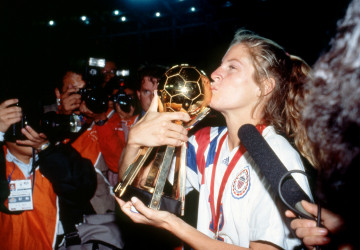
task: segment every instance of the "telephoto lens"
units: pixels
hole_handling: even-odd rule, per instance
[[[57,114],[54,110],[46,113],[41,117],[40,124],[40,130],[47,136],[50,141],[54,142],[61,141],[67,138],[72,138],[76,133],[80,131],[81,127],[81,123],[78,119],[74,119],[74,115],[69,115]]]

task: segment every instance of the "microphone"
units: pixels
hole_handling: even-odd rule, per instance
[[[250,124],[244,124],[238,131],[238,136],[241,142],[247,150],[249,154],[257,165],[267,181],[269,182],[272,189],[291,210],[303,217],[310,219],[314,219],[314,217],[303,208],[300,202],[304,200],[312,202],[307,194],[304,192],[291,175],[292,172],[303,173],[307,174],[301,170],[288,171],[287,169],[276,155],[264,138],[256,128],[256,127]]]

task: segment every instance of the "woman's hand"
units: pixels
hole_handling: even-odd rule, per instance
[[[18,103],[18,99],[10,99],[5,101],[0,104],[0,131],[4,133],[7,131],[10,126],[11,125],[20,121],[22,117],[22,110],[21,108],[17,106],[12,106],[17,103]]]
[[[165,145],[176,146],[180,146],[184,142],[188,140],[187,134],[187,130],[181,125],[174,123],[174,121],[178,121],[187,122],[190,120],[190,116],[184,112],[157,112],[158,102],[158,98],[157,93],[158,92],[154,91],[154,97],[148,111],[141,120],[136,123],[130,130],[129,135],[128,144],[136,147],[145,146],[152,147]]]
[[[297,237],[303,240],[303,242],[308,249],[312,249],[318,245],[325,245],[329,243],[330,239],[328,235],[330,230],[331,233],[336,233],[342,227],[343,223],[342,219],[337,215],[326,209],[322,208],[321,211],[321,217],[322,223],[325,227],[317,227],[317,223],[313,220],[303,219],[294,219],[291,223],[291,228],[295,230]],[[306,201],[302,201],[301,203],[304,209],[315,217],[317,216],[318,209],[317,205]],[[286,216],[290,218],[295,218],[296,216],[292,211],[288,210],[285,213]]]
[[[28,140],[16,140],[16,143],[20,145],[26,146],[30,146],[32,147],[39,152],[40,150],[41,152],[41,148],[43,145],[48,143],[48,140],[45,134],[41,133],[38,133],[33,129],[29,126],[25,126],[27,127],[21,129],[21,132],[25,135]]]
[[[173,214],[166,211],[161,211],[149,208],[136,197],[132,197],[130,201],[126,202],[118,198],[116,198],[121,210],[134,222],[154,226],[167,230],[186,243],[194,249],[242,249],[246,249],[235,245],[212,239],[194,228]],[[250,242],[250,249],[272,250],[278,248],[271,244],[267,244],[266,242]]]
[[[145,225],[150,225],[161,228],[166,229],[168,228],[168,224],[171,223],[171,220],[176,218],[176,216],[166,211],[161,211],[149,208],[142,203],[137,197],[132,197],[130,201],[126,202],[116,197],[116,199],[121,209],[130,219],[136,223],[147,224]]]

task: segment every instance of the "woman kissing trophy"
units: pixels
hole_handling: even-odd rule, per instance
[[[122,177],[122,179],[114,188],[114,192],[116,196],[124,200],[130,200],[131,197],[136,196],[151,208],[159,210],[166,210],[177,215],[183,215],[184,211],[185,191],[186,169],[186,144],[184,143],[179,147],[170,146],[156,147],[143,147],[135,160],[127,169]],[[191,121],[182,124],[186,129],[190,130],[210,112],[209,104],[211,99],[211,86],[210,81],[204,72],[193,66],[185,64],[176,65],[167,70],[159,82],[158,93],[160,100],[158,108],[159,112],[186,112],[190,115]],[[167,180],[174,156],[176,156],[172,194],[168,195],[164,195],[164,187]],[[132,185],[139,174],[141,169],[150,163],[150,168],[146,178],[145,184],[140,187],[136,187]],[[175,123],[181,123],[179,120]]]

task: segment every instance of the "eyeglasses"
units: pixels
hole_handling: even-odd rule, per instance
[[[102,74],[107,75],[115,75],[116,70],[112,70],[108,71],[102,71]]]

